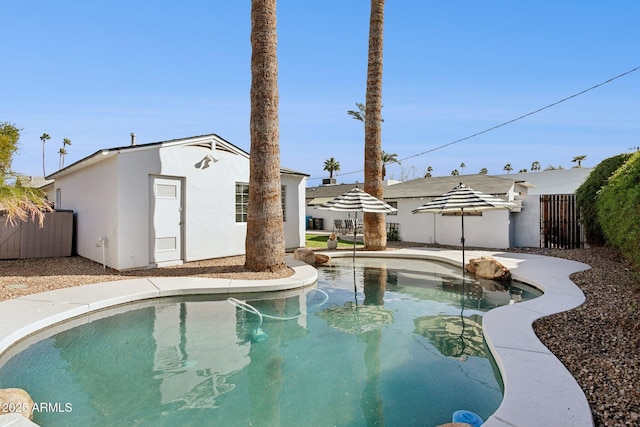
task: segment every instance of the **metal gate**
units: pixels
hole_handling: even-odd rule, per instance
[[[579,220],[579,213],[576,204],[576,198],[575,194],[560,194],[556,195],[540,195],[540,217],[541,233],[540,246],[546,248],[552,248],[571,249],[584,247],[584,233],[583,228]]]

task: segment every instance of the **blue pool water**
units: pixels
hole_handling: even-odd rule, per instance
[[[329,267],[320,269],[317,287],[288,292],[234,296],[247,304],[193,298],[153,300],[105,311],[26,340],[0,360],[0,388],[17,387],[26,389],[37,403],[59,403],[34,414],[34,421],[44,426],[304,426],[366,426],[375,425],[430,426],[450,422],[454,410],[471,410],[485,419],[497,409],[502,398],[501,384],[484,345],[481,330],[482,314],[492,307],[538,296],[534,289],[514,282],[507,286],[463,277],[457,267],[419,260],[358,259],[354,268],[351,259],[335,259]]]

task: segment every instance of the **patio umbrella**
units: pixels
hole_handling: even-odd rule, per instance
[[[317,207],[318,209],[336,211],[348,211],[355,212],[356,222],[358,212],[382,213],[389,213],[396,212],[397,209],[356,187],[348,192],[336,197],[333,199],[324,203]],[[355,260],[356,234],[356,227],[354,227],[354,238],[353,257]]]
[[[317,315],[326,320],[331,327],[337,330],[347,333],[356,335],[380,328],[385,325],[394,323],[392,312],[379,305],[364,305],[351,301],[347,301],[344,305],[330,307],[317,312]]]
[[[438,350],[444,355],[448,357],[460,358],[464,360],[469,356],[486,357],[486,352],[484,346],[484,340],[481,317],[480,315],[475,314],[468,317],[462,316],[445,315],[435,316],[425,316],[414,319],[415,328],[414,333],[421,335],[429,339]]]
[[[464,228],[464,217],[465,213],[476,213],[491,210],[515,208],[515,204],[473,189],[461,183],[448,192],[428,202],[413,210],[412,213],[460,213],[461,217],[462,231],[461,243],[462,245],[462,269],[464,275],[465,269],[465,265],[464,251],[465,247]]]

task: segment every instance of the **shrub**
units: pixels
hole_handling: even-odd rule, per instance
[[[619,249],[630,260],[640,267],[640,151],[630,157],[624,165],[619,168],[609,180],[608,184],[602,188],[596,199],[596,207],[600,224],[608,242]]]
[[[591,244],[596,245],[600,245],[604,244],[606,240],[598,219],[596,204],[596,195],[607,183],[608,179],[631,157],[631,154],[622,154],[605,159],[599,163],[593,170],[585,181],[576,192],[576,201],[581,213],[581,221],[585,229],[586,240]]]

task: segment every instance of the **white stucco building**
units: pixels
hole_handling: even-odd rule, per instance
[[[412,214],[413,210],[430,200],[451,190],[461,182],[476,190],[516,203],[519,208],[483,212],[481,216],[465,216],[465,241],[467,246],[491,248],[526,247],[539,247],[541,243],[541,218],[540,195],[573,194],[590,173],[591,168],[576,168],[568,170],[544,171],[493,176],[484,174],[422,178],[400,183],[391,183],[384,188],[384,200],[398,209],[397,213],[387,214],[386,223],[398,223],[400,240],[420,243],[454,245],[460,245],[461,231],[461,217],[435,214]],[[334,219],[353,218],[353,213],[318,210],[316,206],[359,185],[362,189],[363,184],[341,184],[308,188],[306,194],[307,206],[305,215],[322,219],[324,230],[334,230]]]
[[[55,180],[50,195],[57,208],[74,210],[76,217],[76,250],[79,255],[119,270],[138,268],[244,254],[249,174],[249,153],[214,134],[167,141],[136,145],[132,134],[132,145],[101,150],[47,177]],[[283,168],[281,174],[286,248],[304,247],[304,201],[306,174]]]

